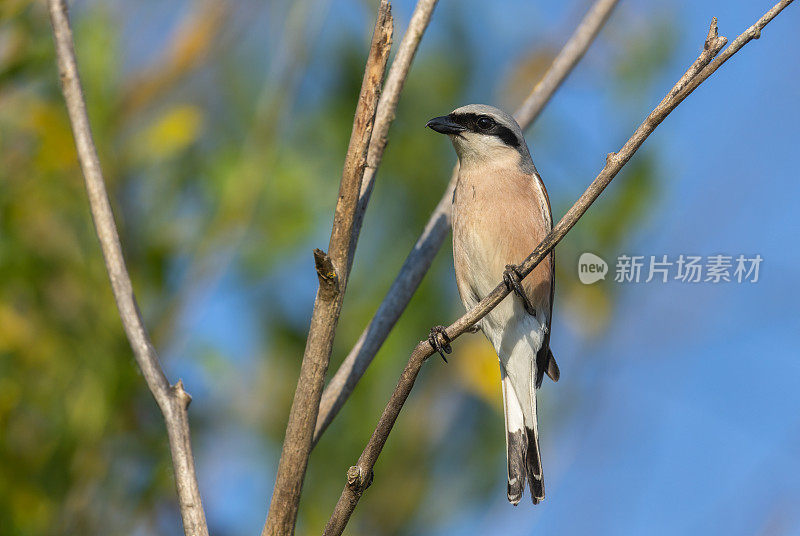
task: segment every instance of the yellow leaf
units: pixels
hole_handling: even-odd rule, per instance
[[[12,307],[0,303],[0,352],[4,353],[16,351],[24,347],[33,341],[33,331],[27,318],[19,313]]]
[[[77,160],[73,138],[66,114],[61,104],[56,102],[34,101],[27,103],[22,102],[29,105],[27,118],[28,126],[27,130],[35,132],[39,140],[39,145],[35,157],[35,163],[38,169],[45,171],[57,171],[72,170],[76,166]]]
[[[492,347],[486,339],[482,336],[469,336],[466,343],[461,345],[458,351],[458,356],[449,361],[455,365],[458,380],[465,390],[484,400],[499,411],[502,409],[502,396],[500,384],[500,371],[497,357]]]
[[[142,137],[142,147],[148,157],[167,158],[183,150],[196,141],[201,134],[203,119],[203,114],[198,107],[190,105],[179,105],[170,109],[145,130]]]

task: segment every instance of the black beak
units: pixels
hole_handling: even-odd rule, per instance
[[[439,133],[446,134],[457,134],[467,129],[465,127],[457,123],[449,115],[433,118],[426,123],[426,126]]]

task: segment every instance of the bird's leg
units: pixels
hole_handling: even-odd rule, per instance
[[[428,341],[434,350],[439,353],[445,363],[448,363],[444,353],[450,354],[453,351],[450,344],[451,340],[447,334],[444,326],[438,325],[431,328],[428,339]]]
[[[517,266],[511,264],[507,265],[503,275],[504,282],[509,290],[514,292],[522,299],[525,310],[532,316],[536,317],[536,313],[524,289],[521,284],[521,278]]]

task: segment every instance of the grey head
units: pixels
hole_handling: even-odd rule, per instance
[[[431,119],[426,126],[435,131],[449,136],[459,157],[462,166],[472,164],[484,164],[488,162],[513,157],[525,172],[533,172],[534,166],[521,128],[511,115],[495,107],[481,104],[471,104],[456,109],[447,115]]]

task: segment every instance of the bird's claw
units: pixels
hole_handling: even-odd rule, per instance
[[[505,266],[505,270],[503,276],[503,280],[509,290],[510,291],[514,292],[522,299],[525,310],[531,315],[535,317],[536,313],[524,289],[521,284],[521,278],[517,266],[510,264]]]
[[[451,340],[447,334],[444,326],[439,325],[431,328],[428,339],[429,343],[432,347],[442,358],[445,363],[448,363],[444,353],[450,354],[453,351],[450,344]]]

